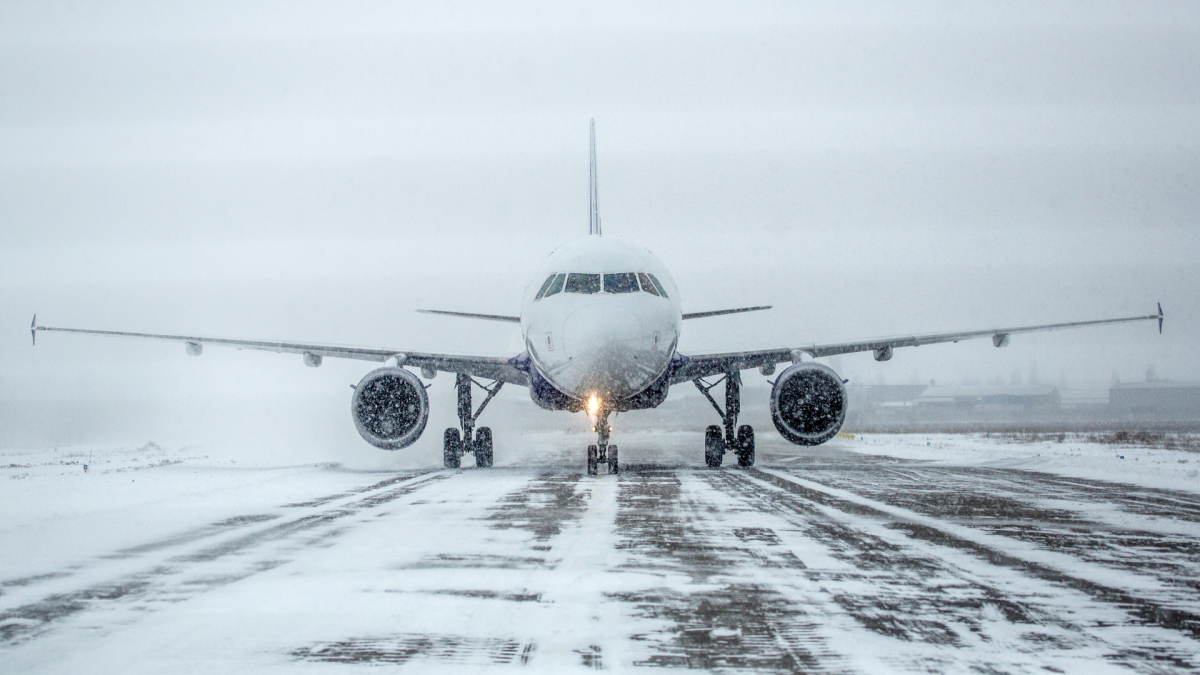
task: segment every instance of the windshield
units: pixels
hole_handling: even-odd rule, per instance
[[[603,293],[634,293],[642,291],[658,296],[667,297],[663,288],[653,274],[627,272],[623,273],[596,274],[584,273],[555,273],[545,279],[534,300],[551,296],[561,292],[589,294]]]
[[[548,297],[556,294],[562,291],[566,277],[566,274],[561,273],[551,277],[543,297]]]
[[[592,294],[601,291],[601,274],[572,273],[568,275],[565,287],[565,291],[571,293],[581,293]]]
[[[663,287],[657,278],[651,272],[648,276],[653,285],[653,286],[662,297],[668,297]]]
[[[618,273],[616,274],[607,274],[603,275],[603,290],[607,293],[629,293],[639,291],[637,276],[635,273]]]
[[[542,285],[537,294],[535,300],[542,298],[546,293],[551,284],[555,279],[557,275],[551,274],[545,281]]]
[[[654,295],[659,295],[659,292],[655,288],[646,273],[638,273],[637,275],[640,281],[642,290]]]

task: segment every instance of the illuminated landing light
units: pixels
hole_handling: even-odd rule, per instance
[[[587,405],[588,410],[590,414],[595,415],[599,408],[601,403],[599,398],[594,394],[590,398]]]

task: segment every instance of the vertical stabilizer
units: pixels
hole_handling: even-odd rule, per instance
[[[598,208],[597,185],[597,170],[595,136],[595,122],[593,118],[590,122],[590,215],[589,234],[598,236],[601,235],[601,226]]]

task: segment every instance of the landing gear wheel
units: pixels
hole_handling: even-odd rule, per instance
[[[737,452],[738,466],[743,467],[750,467],[754,465],[755,459],[755,447],[754,432],[751,426],[744,425],[738,428],[737,441]]]
[[[607,454],[608,462],[608,467],[609,473],[614,475],[619,473],[618,450],[617,445],[609,445]]]
[[[493,464],[493,448],[492,433],[490,427],[481,427],[476,430],[475,451],[475,459],[477,468],[490,468]]]
[[[721,428],[715,425],[711,425],[706,428],[705,437],[705,458],[707,466],[711,468],[719,468],[722,464],[725,451],[725,445],[722,433]]]
[[[460,467],[462,450],[462,439],[459,430],[454,428],[447,428],[444,433],[444,467],[450,469],[456,469]]]
[[[596,476],[598,473],[599,453],[597,445],[589,445],[587,449],[587,475],[592,476]]]

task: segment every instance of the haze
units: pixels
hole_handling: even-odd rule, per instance
[[[854,383],[959,382],[1039,378],[1068,386],[1106,386],[1112,378],[1199,380],[1200,66],[1200,6],[1186,2],[870,5],[837,11],[821,3],[627,3],[568,8],[562,4],[212,3],[200,5],[37,2],[0,5],[0,417],[2,445],[253,438],[266,442],[331,441],[311,454],[339,457],[380,454],[357,439],[348,415],[349,389],[371,366],[358,362],[303,368],[298,357],[214,349],[195,360],[178,346],[47,334],[33,350],[26,327],[35,310],[45,325],[314,341],[444,351],[514,354],[522,350],[517,327],[415,314],[418,307],[511,315],[535,265],[557,245],[587,233],[587,122],[597,119],[600,206],[605,235],[637,239],[663,259],[680,283],[685,312],[772,303],[772,311],[688,322],[680,351],[762,348],[891,334],[1151,314],[1160,300],[1168,316],[1162,337],[1148,324],[1018,337],[1003,351],[981,342],[902,350],[887,364],[859,354],[830,362]],[[450,376],[433,381],[431,431],[420,443],[434,448],[452,411]],[[579,421],[529,406],[530,415],[565,428]],[[747,388],[765,388],[764,377],[747,372]]]

